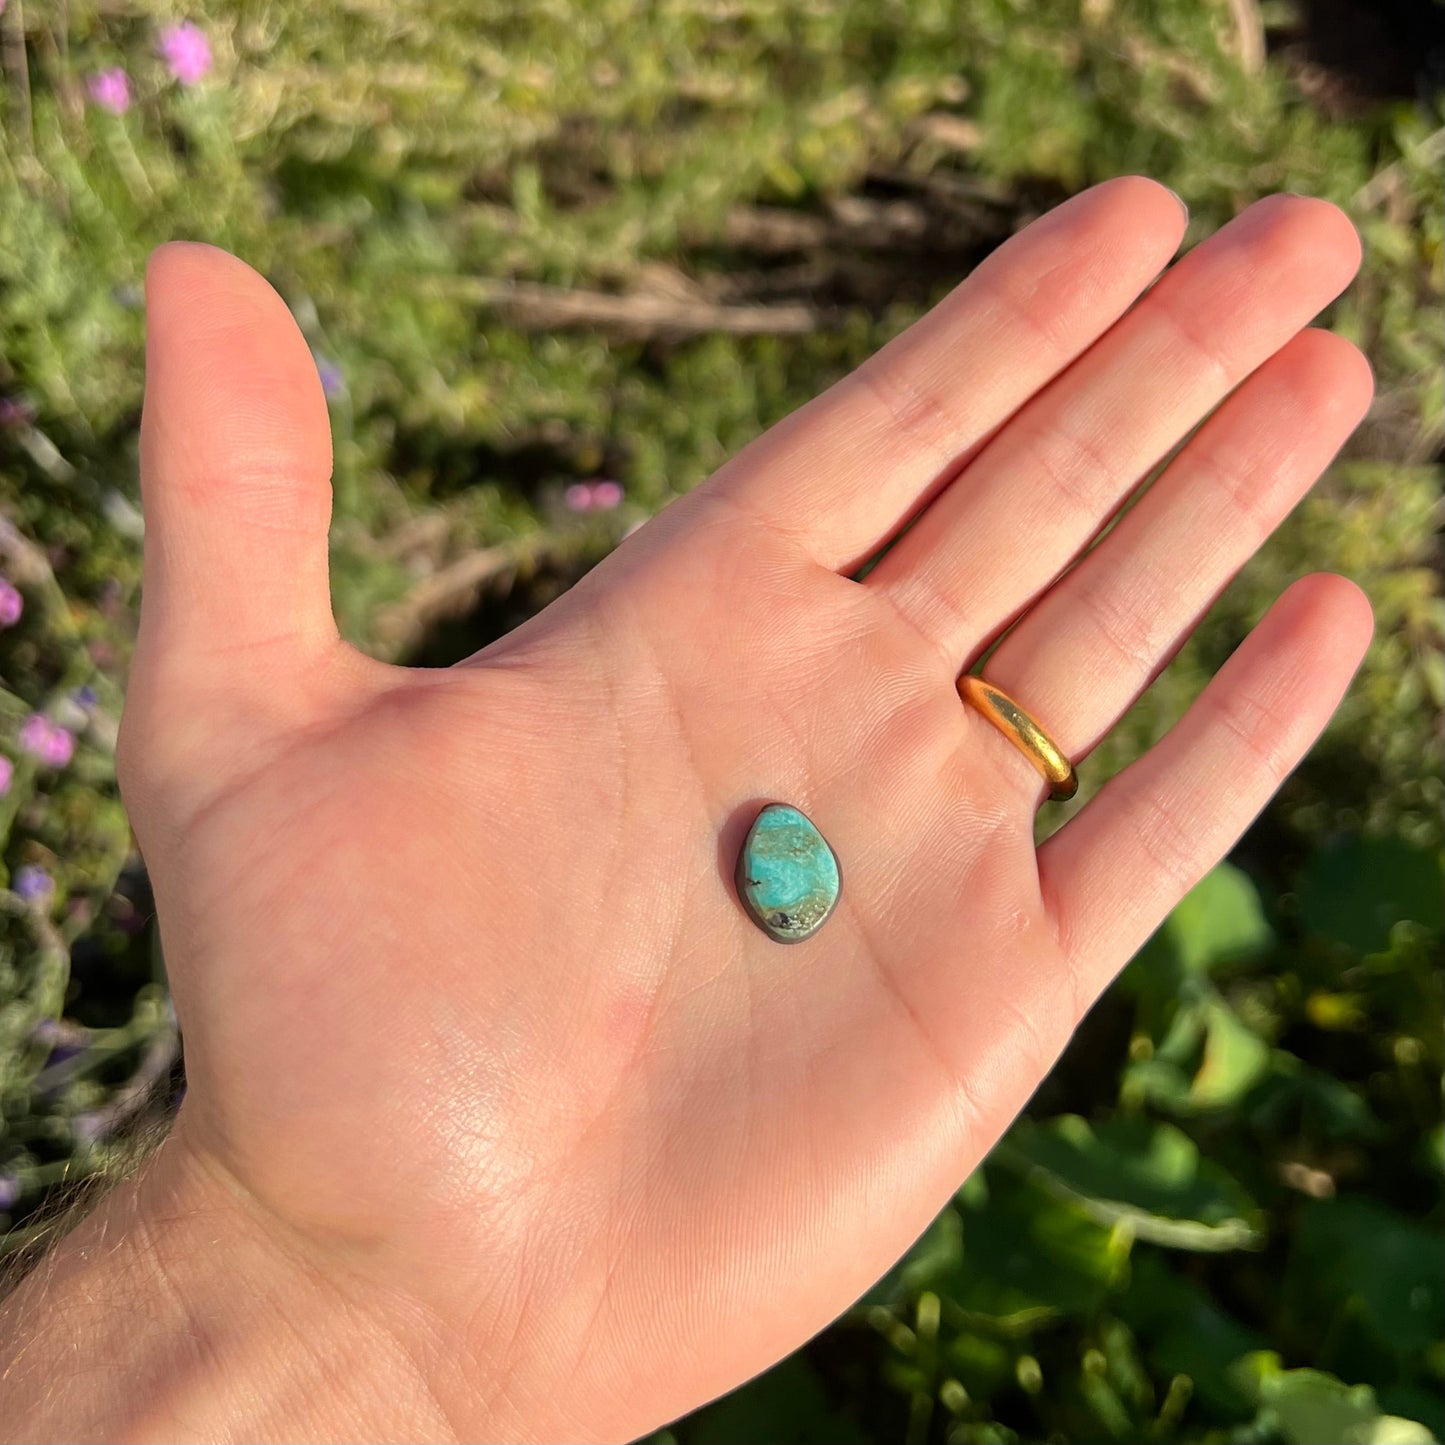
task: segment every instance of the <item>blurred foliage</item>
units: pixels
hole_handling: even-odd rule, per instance
[[[1360,924],[1318,888],[1337,865],[1320,853],[1273,910],[1244,873],[1226,863],[1205,879],[1133,963],[1022,1119],[901,1263],[832,1329],[766,1376],[654,1438],[656,1442],[1019,1441],[1412,1442],[1438,1440],[1445,1425],[1445,1238],[1441,1231],[1440,1075],[1444,1058],[1438,917],[1445,881],[1438,853],[1412,854],[1414,885],[1394,893],[1397,920],[1376,951],[1359,952],[1349,940]],[[1396,839],[1353,845],[1362,871],[1401,861]],[[1088,1098],[1096,1123],[1056,1108],[1053,1097],[1066,1091]],[[878,1391],[880,1376],[903,1400]],[[1100,1056],[1114,1067],[1091,1075]]]
[[[1322,194],[1347,208],[1366,242],[1362,278],[1325,320],[1367,349],[1380,387],[1371,416],[1313,495],[1213,608],[1178,659],[1090,762],[1087,791],[1160,735],[1293,575],[1335,567],[1364,585],[1379,616],[1375,646],[1332,728],[1228,864],[1200,885],[1099,1006],[1022,1120],[903,1262],[838,1324],[770,1373],[657,1437],[659,1441],[1414,1441],[1445,1437],[1441,1083],[1442,608],[1436,583],[1445,247],[1440,97],[1367,102],[1309,58],[1307,9],[1241,0],[353,0],[335,3],[8,0],[0,13],[0,566],[24,608],[0,642],[0,889],[0,1225],[23,1242],[68,1181],[121,1167],[127,1130],[182,1087],[146,888],[114,785],[112,746],[138,601],[140,519],[134,471],[143,368],[142,270],[150,247],[178,235],[227,245],[272,277],[312,343],[330,395],[336,440],[335,603],[344,632],[378,654],[440,663],[469,652],[553,597],[621,535],[894,334],[1018,226],[1083,184],[1137,169],[1173,185],[1192,206],[1191,242],[1277,188]],[[156,51],[161,27],[187,17],[203,27],[215,59],[209,75],[183,84]],[[616,511],[574,513],[567,489],[603,476],[624,486]],[[129,78],[121,114],[97,104],[94,76],[119,66]]]

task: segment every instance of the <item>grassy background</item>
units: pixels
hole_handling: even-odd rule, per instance
[[[0,574],[20,589],[25,613],[0,635],[0,753],[15,769],[0,805],[0,1229],[9,1248],[29,1240],[73,1181],[122,1169],[135,1128],[175,1100],[182,1078],[144,880],[114,786],[112,747],[138,602],[140,536],[134,463],[142,381],[141,273],[151,245],[181,235],[229,246],[268,274],[292,306],[328,377],[337,446],[334,592],[343,631],[379,655],[437,664],[465,655],[547,602],[639,522],[897,331],[1018,226],[1084,184],[1137,169],[1175,186],[1193,207],[1192,242],[1268,191],[1312,191],[1346,207],[1366,240],[1362,278],[1326,319],[1367,349],[1380,381],[1372,415],[1315,493],[1211,612],[1195,639],[1089,765],[1083,797],[1166,728],[1290,578],[1324,566],[1351,574],[1372,595],[1380,626],[1365,669],[1330,732],[1233,857],[1190,897],[1097,1009],[1018,1125],[902,1264],[829,1331],[760,1380],[656,1437],[660,1441],[1416,1441],[1445,1438],[1445,1161],[1441,1134],[1442,612],[1437,583],[1442,422],[1442,160],[1440,78],[1409,29],[1432,5],[1354,11],[1241,0],[414,0],[170,5],[158,0],[8,1],[0,19]],[[162,26],[196,21],[215,53],[209,75],[181,85],[156,53]],[[35,712],[79,739],[72,761],[49,768],[20,745]],[[574,513],[566,487],[603,476],[623,484],[615,511]],[[132,105],[118,116],[93,103],[87,82],[113,66],[127,70]]]

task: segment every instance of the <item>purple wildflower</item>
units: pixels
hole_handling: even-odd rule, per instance
[[[0,1211],[9,1211],[20,1197],[21,1191],[20,1181],[16,1175],[11,1173],[0,1174]],[[3,0],[0,0],[0,11],[3,11]]]
[[[35,409],[29,401],[18,397],[0,397],[0,428],[10,429],[29,425],[35,418]]]
[[[194,23],[188,21],[165,28],[161,34],[158,49],[172,76],[182,84],[191,85],[203,78],[212,68],[212,51],[205,33]]]
[[[93,102],[116,116],[124,113],[130,108],[131,100],[129,79],[125,71],[119,66],[93,73],[87,80],[87,90]]]
[[[59,1044],[52,1048],[39,1075],[34,1082],[38,1097],[51,1102],[61,1094],[74,1075],[75,1070],[67,1067],[72,1061],[83,1056],[88,1052],[84,1038]]]
[[[45,1018],[36,1022],[31,1031],[31,1037],[35,1042],[47,1045],[53,1049],[74,1044],[79,1040],[83,1041],[88,1035],[88,1031],[82,1026],[64,1019]]]
[[[20,618],[24,609],[23,597],[16,587],[6,579],[0,578],[0,628],[12,627]]]
[[[58,726],[43,714],[32,714],[21,727],[18,740],[21,747],[39,760],[45,767],[60,768],[68,764],[74,754],[75,738],[67,729]]]
[[[343,372],[338,364],[317,352],[313,354],[324,394],[329,398],[341,397],[345,390],[345,380]]]
[[[78,1141],[89,1144],[93,1144],[103,1139],[113,1131],[116,1120],[113,1112],[109,1107],[78,1113],[72,1117],[72,1129],[74,1136]]]
[[[28,902],[34,902],[49,896],[54,890],[54,881],[49,873],[43,868],[36,865],[26,865],[17,869],[12,879],[12,887],[15,893]]]
[[[592,505],[595,510],[611,510],[618,506],[623,499],[623,490],[620,484],[611,480],[600,480],[592,483]]]
[[[77,705],[84,709],[89,709],[96,705],[98,698],[95,688],[90,685],[84,685],[75,692],[74,699]]]
[[[9,790],[13,776],[13,764],[9,758],[0,754],[0,796],[4,796]]]

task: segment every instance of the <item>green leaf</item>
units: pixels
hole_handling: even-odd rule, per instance
[[[1304,1207],[1286,1271],[1286,1295],[1299,1318],[1316,1318],[1325,1329],[1344,1311],[1359,1312],[1380,1340],[1397,1352],[1421,1351],[1445,1334],[1445,1236],[1371,1200],[1349,1196],[1312,1202]]]
[[[932,1222],[901,1260],[880,1279],[859,1301],[860,1305],[894,1305],[926,1289],[935,1289],[960,1268],[963,1256],[963,1239],[962,1222],[957,1209],[951,1203]]]
[[[1174,941],[1184,968],[1191,973],[1207,972],[1224,963],[1256,956],[1271,947],[1275,937],[1267,921],[1255,886],[1242,870],[1225,861],[1212,870],[1177,905],[1165,925]]]
[[[1247,875],[1230,863],[1220,863],[1185,896],[1125,972],[1124,981],[1126,989],[1157,1005],[1172,1005],[1177,1000],[1197,994],[1199,985],[1223,965],[1255,958],[1273,946],[1275,936],[1265,916],[1257,890]]]
[[[1189,1114],[1193,1112],[1190,1096],[1191,1080],[1187,1072],[1171,1061],[1156,1057],[1128,1063],[1121,1078],[1120,1098],[1133,1104],[1149,1103],[1170,1114]]]
[[[831,1406],[816,1372],[803,1356],[795,1354],[726,1396],[671,1427],[681,1445],[734,1445],[740,1441],[766,1442],[771,1445],[866,1445],[868,1437],[852,1418]]]
[[[1367,838],[1353,837],[1317,851],[1307,865],[1298,890],[1300,913],[1310,930],[1365,955],[1388,949],[1392,927],[1406,920],[1437,931],[1445,927],[1445,864],[1439,851],[1418,847],[1398,837]]]
[[[1240,1378],[1251,1382],[1261,1406],[1261,1425],[1273,1423],[1291,1445],[1436,1445],[1433,1431],[1418,1422],[1381,1413],[1374,1392],[1366,1385],[1349,1386],[1330,1374],[1310,1369],[1283,1370],[1276,1354],[1262,1352],[1244,1357],[1237,1366]]]
[[[1280,1050],[1272,1054],[1270,1073],[1251,1094],[1247,1111],[1248,1126],[1258,1135],[1278,1134],[1297,1126],[1303,1136],[1317,1135],[1325,1139],[1376,1142],[1385,1135],[1385,1127],[1372,1110],[1364,1094],[1352,1086]]]
[[[1174,1126],[1141,1118],[1112,1118],[1095,1127],[1077,1116],[1067,1115],[1040,1125],[1029,1121],[1017,1125],[997,1154],[1000,1162],[1022,1169],[1032,1181],[1074,1203],[1103,1225],[1126,1225],[1135,1237],[1171,1247],[1199,1251],[1218,1251],[1257,1246],[1262,1240],[1259,1211],[1244,1189],[1221,1167],[1202,1156],[1191,1138]]]
[[[1223,999],[1211,999],[1204,1010],[1207,1021],[1203,1058],[1189,1089],[1190,1104],[1200,1109],[1227,1107],[1239,1101],[1268,1072],[1271,1054],[1270,1046],[1247,1026]]]
[[[1209,1409],[1229,1418],[1244,1418],[1252,1411],[1255,1397],[1235,1378],[1234,1367],[1241,1355],[1261,1348],[1266,1341],[1223,1310],[1212,1293],[1196,1281],[1181,1274],[1170,1257],[1149,1249],[1136,1250],[1128,1289],[1115,1307],[1145,1346],[1149,1362],[1159,1377],[1182,1377],[1188,1380],[1193,1392]]]
[[[1395,1416],[1401,1416],[1410,1421],[1423,1423],[1436,1437],[1445,1436],[1445,1396],[1438,1388],[1433,1390],[1420,1385],[1391,1385],[1378,1387],[1376,1392],[1382,1409]],[[1445,1348],[1438,1341],[1437,1348]]]
[[[1420,1155],[1425,1167],[1431,1174],[1445,1178],[1445,1122],[1437,1125],[1420,1141]]]
[[[982,1204],[960,1208],[963,1229],[963,1259],[952,1280],[940,1283],[940,1292],[955,1300],[964,1315],[986,1318],[994,1328],[1010,1334],[1025,1332],[1062,1315],[1082,1315],[1092,1312],[1123,1279],[1128,1245],[1078,1205],[997,1170],[990,1170],[990,1187]]]
[[[963,1383],[970,1395],[981,1400],[989,1399],[1000,1389],[1011,1386],[1016,1382],[1018,1347],[1015,1343],[998,1338],[982,1329],[965,1329],[944,1343],[943,1358],[955,1377]]]

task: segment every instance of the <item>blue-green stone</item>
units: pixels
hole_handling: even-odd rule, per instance
[[[799,809],[775,802],[764,807],[748,832],[739,857],[735,878],[739,896],[750,917],[771,937],[781,943],[799,942],[815,933],[833,912],[841,890],[840,868],[834,853],[814,824]]]

